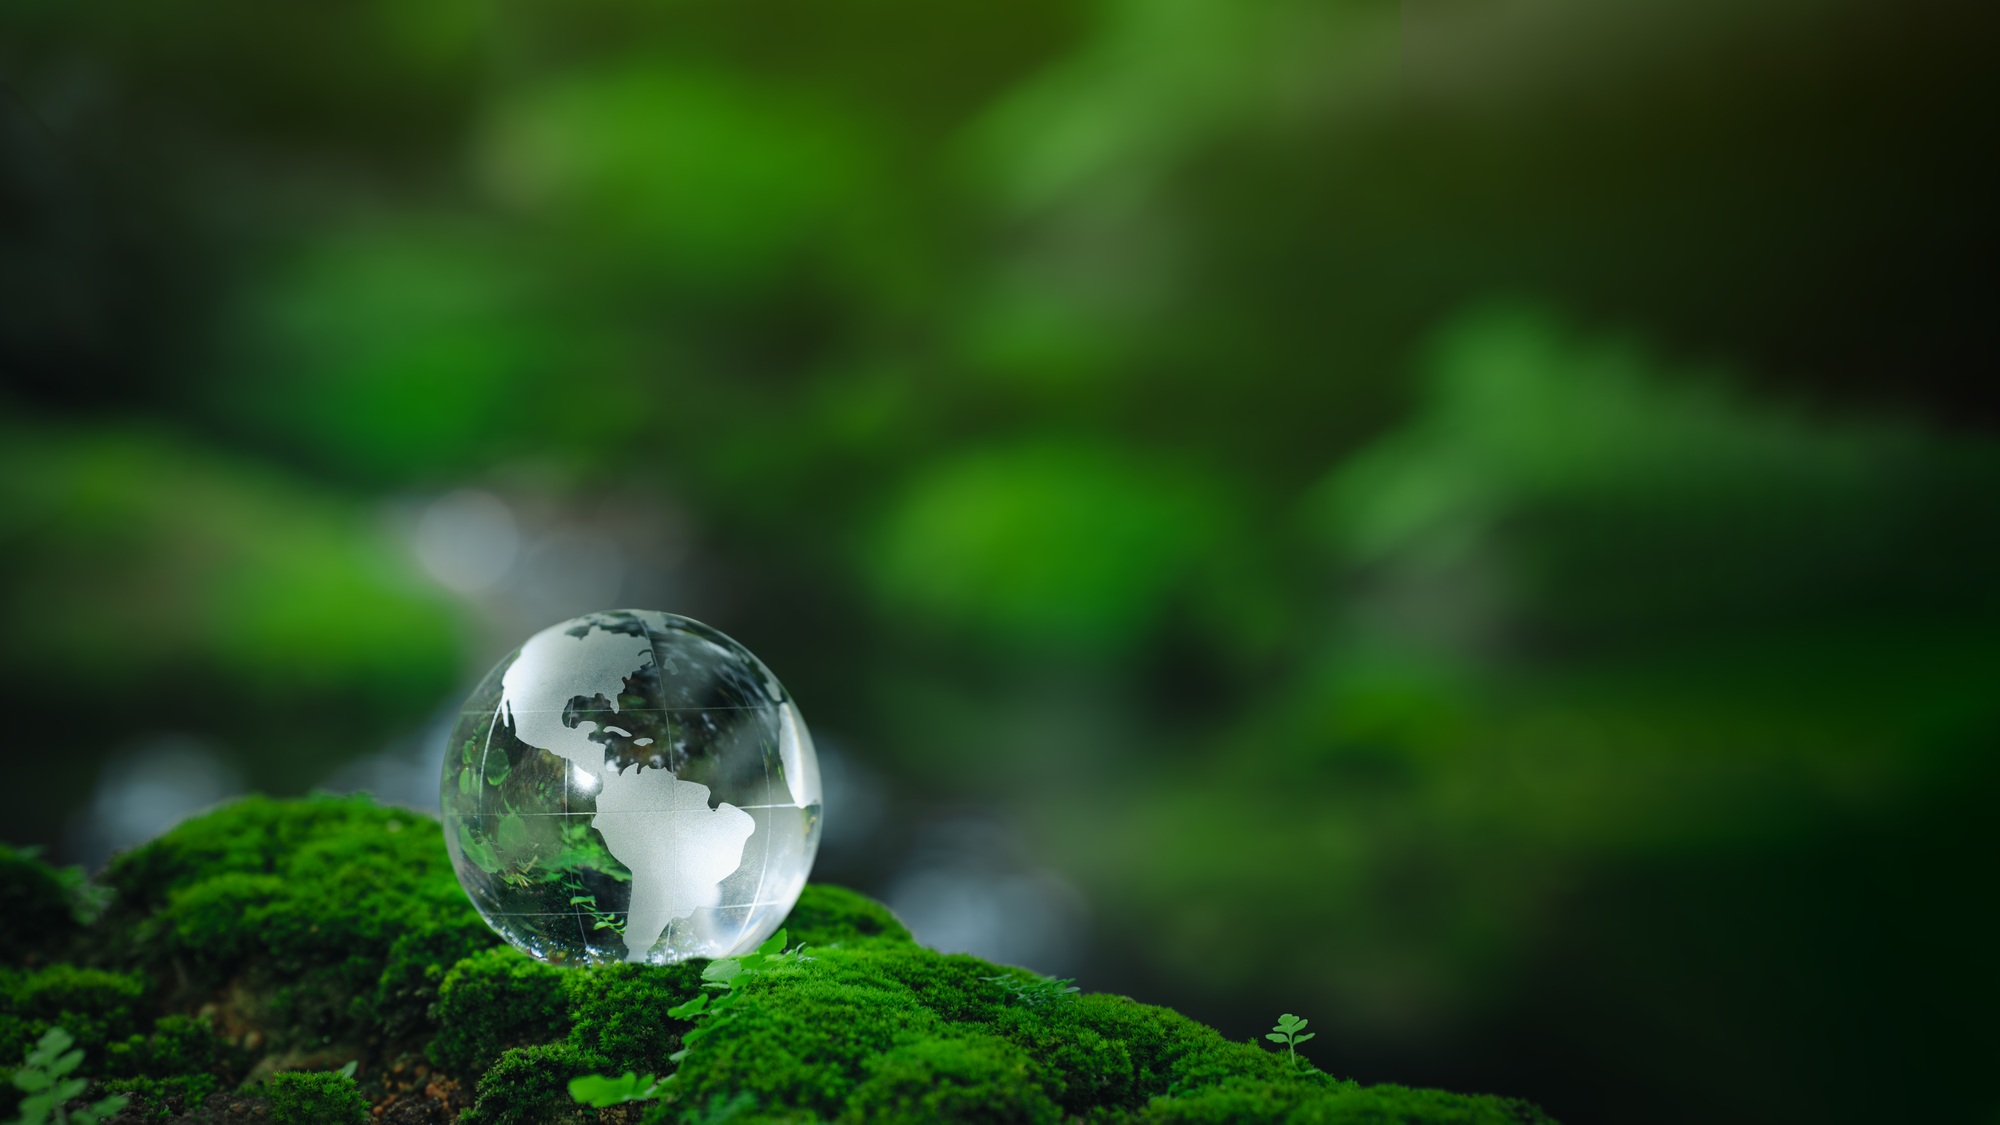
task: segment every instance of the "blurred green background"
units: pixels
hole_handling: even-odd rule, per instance
[[[391,2],[10,2],[0,12],[0,691],[7,713],[4,835],[86,864],[232,792],[356,788],[427,806],[441,731],[465,688],[530,631],[577,612],[634,604],[703,618],[757,650],[800,700],[827,757],[829,834],[818,874],[887,898],[924,938],[1173,1005],[1245,1038],[1292,1010],[1323,1031],[1312,1057],[1336,1074],[1526,1095],[1568,1122],[1994,1120],[1994,849],[1983,828],[2000,736],[2000,388],[1980,372],[1992,349],[1991,13],[1938,3],[1228,0]]]

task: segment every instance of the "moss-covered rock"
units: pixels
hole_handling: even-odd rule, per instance
[[[549,1042],[563,1037],[571,1022],[563,971],[503,945],[462,960],[444,976],[436,1011],[441,1028],[431,1045],[430,1058],[440,1066],[470,1079],[480,1076],[510,1047]]]
[[[276,1074],[269,1080],[267,1093],[270,1119],[276,1125],[365,1125],[370,1116],[370,1104],[361,1094],[351,1076],[337,1072],[308,1072],[297,1071]]]
[[[791,942],[821,946],[853,941],[873,940],[911,944],[915,941],[902,923],[883,905],[849,889],[824,885],[810,885],[802,894],[785,923]]]
[[[0,844],[0,920],[0,964],[21,964],[72,941],[80,925],[74,911],[72,879],[36,860],[35,854]]]
[[[1063,1116],[1051,1094],[1059,1095],[1064,1086],[1058,1073],[1037,1063],[1027,1052],[1005,1041],[981,1035],[914,1039],[865,1062],[865,1077],[847,1098],[841,1121],[847,1125],[879,1122],[888,1125],[920,1125],[940,1121],[989,1123],[993,1125],[1055,1125]]]
[[[405,810],[384,808],[364,798],[321,798],[292,802],[251,797],[181,825],[152,843],[116,857],[102,877],[115,898],[85,942],[86,957],[138,967],[172,986],[170,1002],[189,1003],[227,988],[238,1001],[231,1015],[280,1047],[312,1047],[335,1043],[409,1048],[430,1035],[429,1011],[448,966],[499,941],[472,913],[448,863],[434,821]]]
[[[434,821],[359,799],[316,798],[304,801],[244,800],[187,823],[114,861],[103,880],[115,897],[95,923],[80,924],[71,887],[29,855],[0,853],[0,900],[28,904],[20,919],[0,915],[0,1049],[16,1058],[51,1025],[76,1035],[97,1088],[133,1095],[124,1120],[356,1122],[373,1110],[385,1121],[454,1121],[467,1125],[608,1121],[678,1122],[1236,1122],[1533,1123],[1547,1120],[1526,1102],[1345,1082],[1162,1009],[1117,996],[1072,994],[1015,969],[923,949],[881,905],[841,888],[808,886],[787,923],[791,941],[808,947],[736,980],[727,1005],[684,1021],[667,1012],[704,992],[700,964],[555,969],[499,944],[470,908],[452,873]],[[658,1097],[601,1111],[578,1104],[567,1091],[573,1077],[629,1072],[668,1076]],[[335,1068],[354,1061],[359,1084]]]
[[[248,1055],[219,1036],[211,1018],[168,1013],[156,1020],[150,1033],[107,1044],[105,1055],[105,1069],[108,1074],[130,1077],[151,1076],[211,1075],[247,1071]]]
[[[0,971],[0,1058],[18,1059],[53,1026],[66,1029],[85,1052],[94,1052],[133,1033],[138,1025],[137,1014],[148,988],[141,976],[58,963],[35,972]]]
[[[603,1057],[611,1070],[662,1073],[670,1068],[662,1060],[678,1048],[681,1034],[689,1025],[666,1015],[668,1009],[692,998],[700,990],[703,962],[659,967],[620,964],[564,974],[575,1021],[568,1040],[577,1047]]]
[[[603,1055],[567,1042],[556,1042],[507,1049],[479,1081],[477,1103],[458,1119],[462,1125],[556,1125],[561,1122],[594,1120],[594,1115],[570,1098],[567,1086],[572,1079],[613,1069]]]

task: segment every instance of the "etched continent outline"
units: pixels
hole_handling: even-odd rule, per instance
[[[626,679],[653,661],[649,639],[593,626],[578,636],[557,625],[531,636],[502,677],[501,710],[521,742],[555,754],[598,781],[597,812],[591,822],[604,839],[609,852],[632,872],[632,893],[623,937],[630,961],[642,962],[670,923],[719,902],[721,881],[737,869],[756,823],[749,813],[725,801],[709,808],[709,787],[678,778],[669,770],[632,766],[622,770],[609,770],[603,746],[588,737],[600,727],[594,719],[565,724],[563,715],[571,699],[605,697],[615,713]]]

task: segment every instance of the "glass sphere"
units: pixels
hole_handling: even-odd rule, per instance
[[[770,670],[741,644],[700,622],[658,611],[622,610],[590,614],[542,630],[497,665],[467,700],[447,745],[441,792],[444,833],[459,880],[485,920],[518,949],[552,963],[671,962],[693,957],[717,958],[752,949],[777,929],[803,889],[818,846],[823,796],[815,753],[800,712]]]

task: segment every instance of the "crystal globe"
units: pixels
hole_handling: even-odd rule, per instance
[[[497,665],[469,697],[449,739],[442,779],[443,828],[458,878],[483,918],[515,947],[553,963],[671,962],[693,957],[718,958],[753,948],[776,930],[803,889],[818,846],[823,798],[815,753],[800,712],[773,674],[740,643],[699,622],[664,612],[621,609],[575,618],[537,633]]]

